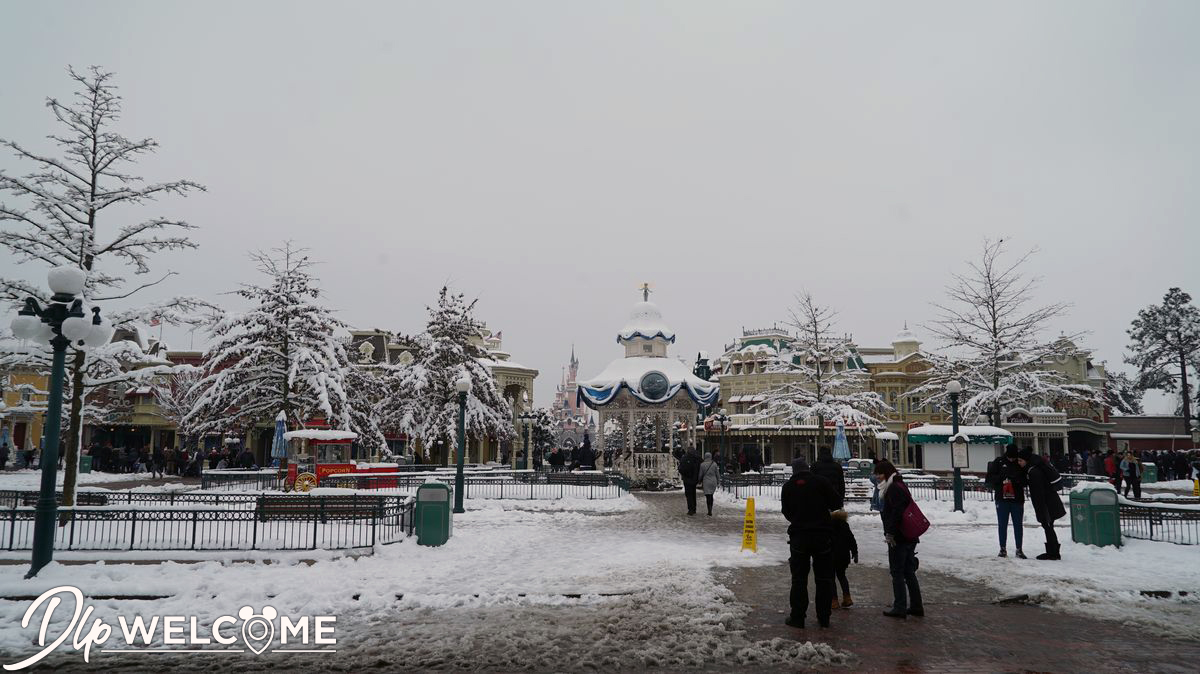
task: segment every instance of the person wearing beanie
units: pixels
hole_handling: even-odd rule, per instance
[[[1046,541],[1045,546],[1046,552],[1035,557],[1040,560],[1061,560],[1059,542],[1053,526],[1053,522],[1067,514],[1058,493],[1058,489],[1061,479],[1056,470],[1044,462],[1040,456],[1035,455],[1032,449],[1027,447],[1020,450],[1017,459],[1018,463],[1025,471],[1029,491],[1029,495],[1037,520],[1041,525],[1045,533]]]
[[[833,529],[833,556],[835,574],[842,591],[841,608],[848,608],[853,605],[846,571],[852,558],[857,565],[858,561],[858,549],[856,540],[848,522],[848,513],[844,510],[837,510],[831,514]],[[839,608],[839,602],[835,592],[832,602],[832,608]]]
[[[1018,452],[1016,447],[1010,445],[1003,455],[988,463],[985,482],[993,490],[999,530],[999,557],[1007,557],[1007,537],[1008,521],[1012,522],[1016,556],[1021,559],[1027,558],[1022,549],[1023,535],[1023,511],[1027,481],[1024,470],[1017,464]]]
[[[829,448],[822,448],[815,463],[811,469],[814,474],[824,477],[830,482],[839,496],[838,510],[843,506],[845,494],[845,480],[844,471],[840,462],[834,459]]]
[[[792,462],[793,474],[781,491],[782,512],[789,523],[788,531],[790,552],[789,565],[791,574],[790,613],[784,622],[790,627],[803,628],[809,602],[808,591],[808,576],[811,567],[816,584],[815,611],[821,628],[829,628],[834,594],[833,528],[830,512],[835,509],[840,498],[827,479],[813,473],[804,459],[800,458]]]

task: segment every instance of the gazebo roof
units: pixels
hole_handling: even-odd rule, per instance
[[[675,333],[665,322],[659,309],[653,302],[643,301],[634,305],[627,322],[618,334],[616,341],[620,342],[638,337],[645,339],[651,339],[660,338],[672,343],[675,341]]]
[[[643,402],[654,404],[671,400],[682,388],[697,404],[714,405],[719,397],[719,384],[696,377],[683,363],[673,358],[651,357],[631,357],[614,360],[597,376],[586,381],[579,381],[577,400],[594,409],[607,405],[615,399],[622,388],[629,390],[634,397]],[[642,379],[651,372],[661,373],[669,384],[665,396],[654,400],[641,392]]]

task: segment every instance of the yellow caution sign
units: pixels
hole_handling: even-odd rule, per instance
[[[755,505],[753,497],[747,499],[743,530],[743,538],[741,550],[751,550],[757,553],[757,541],[755,517]]]
[[[1197,496],[1200,497],[1200,479],[1196,479],[1194,482],[1193,492],[1193,496]]]

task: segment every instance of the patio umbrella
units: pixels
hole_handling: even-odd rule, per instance
[[[10,437],[9,432],[10,434],[9,428],[6,426],[0,429],[0,445],[11,445]],[[16,448],[10,447],[10,450]]]
[[[286,424],[286,414],[281,410],[276,417],[275,430],[271,452],[271,457],[283,460],[287,458],[287,445],[284,436]]]
[[[832,456],[834,459],[843,460],[847,460],[851,458],[851,454],[846,437],[844,425],[843,421],[839,419],[836,424],[836,432]]]

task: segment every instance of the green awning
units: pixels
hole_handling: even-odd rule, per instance
[[[949,444],[949,438],[952,436],[948,434],[910,434],[906,435],[909,443],[920,444],[929,444],[936,443]],[[969,435],[969,444],[991,444],[1008,445],[1013,443],[1013,436],[1005,435]]]

